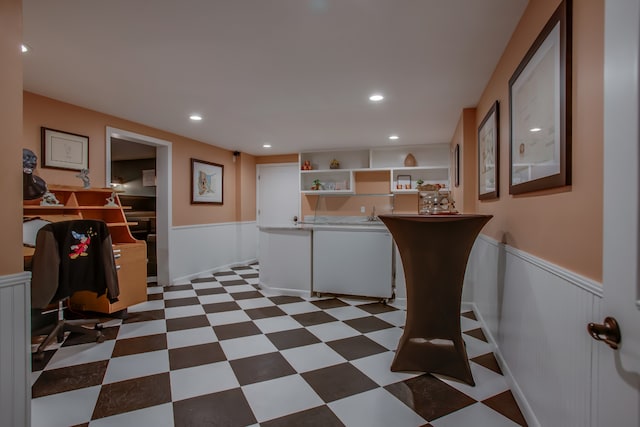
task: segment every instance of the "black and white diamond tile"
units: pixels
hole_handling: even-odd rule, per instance
[[[473,387],[447,377],[413,372],[393,372],[389,370],[407,313],[401,307],[356,298],[328,298],[324,299],[266,295],[259,290],[259,265],[239,266],[170,287],[149,287],[148,301],[129,308],[127,318],[108,329],[104,343],[82,343],[70,335],[63,344],[46,351],[44,360],[33,364],[32,426],[267,426],[271,427],[307,425],[328,426],[514,426],[526,424],[478,320],[472,312],[461,313],[461,325],[473,375],[477,385]]]

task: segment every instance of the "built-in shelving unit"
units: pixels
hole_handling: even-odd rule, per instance
[[[428,144],[430,145],[396,147],[356,150],[341,150],[308,152],[300,153],[299,157],[300,171],[300,190],[302,194],[355,194],[357,183],[355,172],[374,171],[383,171],[388,173],[390,193],[417,193],[417,181],[421,180],[426,184],[441,184],[449,188],[449,172],[450,156],[448,144]],[[410,154],[415,160],[415,164],[405,167],[405,161]],[[331,169],[331,164],[334,159],[339,162],[339,168]],[[312,170],[303,170],[304,162],[309,162]],[[321,183],[320,189],[313,189],[315,179]]]
[[[79,187],[50,185],[49,190],[59,200],[59,205],[40,205],[40,200],[25,201],[23,207],[23,217],[28,218],[39,218],[53,222],[80,219],[92,219],[104,221],[108,226],[112,240],[118,273],[120,292],[119,301],[111,304],[105,294],[97,299],[95,293],[84,291],[75,293],[71,299],[71,305],[77,310],[111,313],[122,310],[130,306],[147,300],[146,289],[146,243],[133,237],[130,230],[130,226],[136,223],[127,221],[124,210],[129,208],[122,206],[117,195],[107,188],[91,188],[87,189]],[[113,194],[115,206],[108,206],[108,200]]]

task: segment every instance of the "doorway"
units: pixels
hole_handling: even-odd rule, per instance
[[[118,144],[126,143],[130,148],[135,147],[142,152],[148,152],[155,149],[155,212],[154,237],[156,266],[156,280],[158,285],[165,286],[169,285],[171,280],[169,251],[170,241],[171,195],[170,191],[171,185],[171,142],[107,126],[106,133],[106,185],[111,187],[112,167],[112,148]],[[141,176],[141,184],[145,177]]]

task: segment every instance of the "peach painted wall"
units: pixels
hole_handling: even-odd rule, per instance
[[[558,0],[531,0],[477,106],[476,124],[480,123],[495,100],[500,101],[500,167],[499,200],[483,202],[477,200],[477,189],[475,183],[471,189],[465,184],[464,193],[474,195],[476,212],[495,215],[482,231],[493,238],[597,281],[602,281],[603,185],[603,92],[604,0],[573,1],[573,66],[572,127],[573,133],[572,186],[514,196],[508,195],[509,175],[509,112],[508,81],[518,65],[548,19],[560,3]]]
[[[20,46],[22,39],[22,2],[18,0],[9,0],[0,3],[0,69],[0,128],[2,132],[0,138],[2,153],[0,157],[0,168],[1,172],[0,189],[3,206],[0,210],[0,232],[3,242],[0,260],[0,276],[23,272],[22,239],[22,101],[23,70]]]
[[[451,178],[450,187],[453,199],[456,205],[456,210],[462,213],[470,213],[474,211],[477,194],[474,190],[477,186],[477,147],[476,143],[477,137],[476,112],[476,108],[467,108],[463,110],[450,145],[451,160],[450,164]],[[455,170],[454,166],[455,158],[455,149],[457,143],[460,148],[460,163],[459,167],[460,171],[460,185],[455,188]]]
[[[256,164],[266,164],[289,163],[298,163],[298,154],[282,154],[284,155],[256,156]]]
[[[90,176],[93,186],[100,187],[105,186],[105,133],[107,125],[113,127],[165,140],[172,142],[172,172],[173,226],[230,222],[235,221],[242,216],[238,211],[237,197],[255,200],[255,182],[243,188],[244,193],[240,195],[241,187],[237,184],[236,166],[232,152],[197,141],[119,118],[27,92],[24,92],[24,128],[23,146],[31,149],[40,156],[40,130],[41,126],[88,136],[90,140],[89,159]],[[222,164],[224,169],[223,191],[224,205],[190,205],[190,194],[191,158]],[[75,177],[75,172],[43,168],[39,166],[35,172],[48,183],[71,185],[81,185],[80,180]],[[246,220],[255,220],[255,208],[253,215],[246,214]]]
[[[242,153],[239,157],[239,168],[238,166],[239,175],[238,179],[241,197],[239,198],[240,202],[239,208],[237,209],[238,215],[237,221],[256,221],[256,157],[253,156],[246,153]]]

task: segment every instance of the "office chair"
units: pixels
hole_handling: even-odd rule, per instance
[[[44,357],[44,350],[55,338],[59,342],[63,342],[65,330],[90,335],[98,342],[105,341],[98,319],[87,319],[69,320],[64,317],[64,304],[76,291],[85,290],[96,292],[96,298],[106,293],[111,302],[117,301],[119,289],[111,237],[105,222],[97,220],[72,220],[52,223],[41,226],[36,233],[35,248],[31,264],[32,275],[31,290],[32,307],[45,309],[57,303],[57,308],[43,311],[42,314],[57,311],[57,321],[53,329],[39,346],[34,356],[37,360]]]

